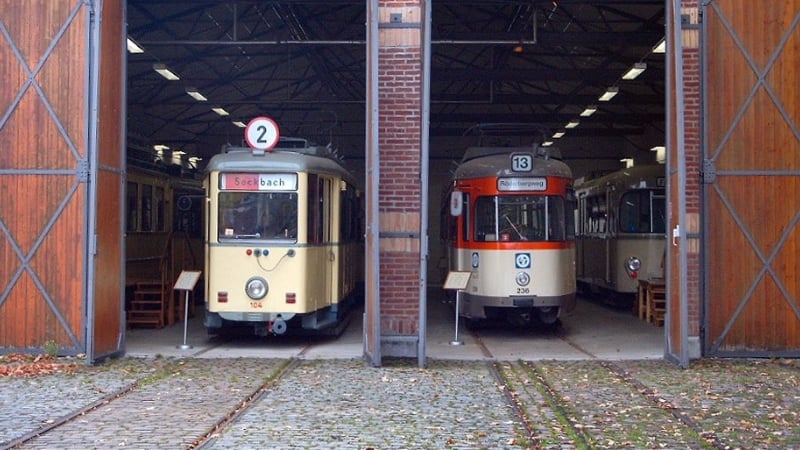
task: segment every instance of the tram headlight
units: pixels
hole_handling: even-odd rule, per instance
[[[529,284],[530,280],[530,276],[525,272],[519,272],[516,276],[516,281],[519,286],[526,286]]]
[[[260,277],[254,277],[249,279],[246,283],[245,288],[246,293],[251,299],[258,300],[264,298],[268,292],[269,289],[266,280]]]
[[[636,278],[638,276],[638,272],[641,268],[642,264],[640,259],[634,256],[633,256],[626,259],[625,263],[625,267],[628,273],[632,278]]]

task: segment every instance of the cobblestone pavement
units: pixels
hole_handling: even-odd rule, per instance
[[[390,360],[376,368],[359,359],[332,359],[318,360],[246,358],[224,359],[162,358],[122,358],[97,366],[79,366],[75,372],[27,377],[0,377],[0,448],[53,449],[405,449],[642,448],[696,449],[709,448],[800,448],[800,362],[780,360],[699,360],[684,370],[662,360],[492,361],[429,360],[425,368],[417,367],[416,361]]]

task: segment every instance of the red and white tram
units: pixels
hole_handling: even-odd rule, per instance
[[[472,325],[481,320],[503,320],[516,324],[556,324],[560,313],[571,311],[576,305],[573,178],[569,166],[555,157],[554,150],[534,144],[522,146],[470,147],[456,170],[442,208],[442,236],[445,241],[449,271],[470,272],[469,282],[461,294],[458,313]]]

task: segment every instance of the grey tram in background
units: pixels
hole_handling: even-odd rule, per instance
[[[576,213],[577,285],[582,292],[605,295],[612,301],[632,299],[637,290],[639,279],[658,279],[664,276],[666,210],[665,193],[665,169],[663,165],[633,166],[589,180],[577,180],[575,188],[578,202]]]

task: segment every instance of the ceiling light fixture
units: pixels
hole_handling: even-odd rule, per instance
[[[198,88],[191,87],[187,87],[186,89],[186,93],[193,98],[198,101],[202,102],[207,101],[207,98],[200,93],[197,89]]]
[[[578,126],[580,122],[578,120],[574,119],[575,120],[572,120],[564,126],[568,129],[574,128]]]
[[[172,81],[179,80],[178,75],[173,72],[164,65],[165,64],[157,63],[153,65],[153,69],[163,77],[168,80]]]
[[[546,141],[541,144],[542,147],[548,147],[553,145],[553,141]]]
[[[634,166],[634,159],[632,158],[624,158],[619,160],[625,164],[625,168],[630,168]]]
[[[566,134],[566,131],[564,130],[559,130],[553,134],[551,138],[558,139],[562,137]]]
[[[139,54],[144,53],[144,48],[137,43],[131,38],[127,36],[127,51],[132,54]]]
[[[646,63],[635,63],[624,75],[623,73],[622,79],[627,80],[632,80],[636,78],[645,71],[647,67]]]
[[[222,116],[228,116],[229,114],[224,108],[220,107],[216,107],[212,108],[212,112],[213,111],[219,115]]]
[[[610,87],[599,97],[598,101],[608,101],[618,94],[619,90],[617,87]]]
[[[162,151],[169,150],[169,146],[161,144],[157,144],[153,146],[153,150],[161,152]]]
[[[236,126],[242,128],[246,128],[246,124],[244,122],[240,121],[233,121],[232,123]]]
[[[597,110],[597,106],[595,105],[588,105],[585,110],[579,114],[582,117],[588,117],[594,114]]]
[[[653,53],[662,54],[666,52],[666,42],[665,38],[662,38],[653,48]]]

